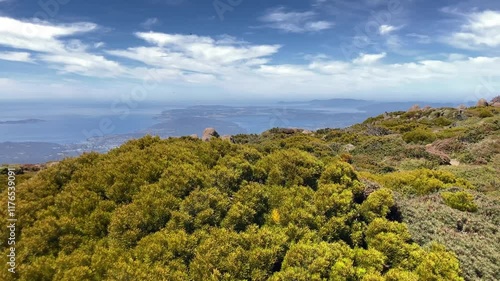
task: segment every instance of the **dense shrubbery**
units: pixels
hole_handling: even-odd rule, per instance
[[[292,129],[273,129],[261,135],[239,135],[234,137],[235,144],[218,140],[203,142],[190,138],[162,140],[153,136],[131,141],[105,155],[92,153],[64,161],[37,174],[29,173],[20,177],[18,192],[18,239],[17,255],[19,280],[387,280],[462,280],[461,270],[466,280],[500,280],[499,234],[500,212],[498,177],[500,161],[498,142],[500,123],[498,109],[484,108],[494,116],[484,117],[479,108],[471,108],[460,114],[456,109],[433,109],[391,113],[373,118],[347,129],[323,129],[308,135]],[[457,166],[446,166],[452,157],[462,162]],[[9,281],[7,271],[1,271],[0,279]],[[0,204],[5,205],[6,195],[3,187]],[[7,237],[6,228],[0,228],[0,236]],[[450,252],[436,242],[443,244],[454,252]]]
[[[437,246],[426,250],[414,243],[405,225],[388,219],[395,202],[390,189],[380,189],[368,194],[351,165],[339,160],[325,163],[307,152],[292,148],[279,150],[266,154],[247,146],[235,145],[217,140],[206,143],[194,140],[163,140],[148,137],[128,143],[106,155],[90,154],[74,159],[69,159],[40,173],[18,189],[19,215],[19,231],[18,264],[19,280],[248,280],[397,280],[403,276],[424,279],[460,280],[458,262],[454,255]]]

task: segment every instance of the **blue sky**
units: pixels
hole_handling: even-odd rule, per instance
[[[105,100],[133,98],[155,100],[240,100],[263,99],[282,100],[328,98],[359,98],[379,100],[442,100],[467,101],[493,97],[500,93],[500,4],[497,0],[452,1],[448,0],[307,0],[279,1],[237,0],[147,0],[143,1],[49,0],[34,1],[0,0],[0,99],[72,99]]]

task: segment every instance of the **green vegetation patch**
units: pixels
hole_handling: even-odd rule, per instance
[[[471,212],[475,212],[479,209],[478,208],[474,201],[474,196],[471,194],[467,192],[462,191],[460,192],[443,192],[442,191],[441,196],[446,205],[451,206],[449,207],[462,211]]]

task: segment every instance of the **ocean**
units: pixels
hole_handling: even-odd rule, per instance
[[[26,102],[2,102],[0,106],[0,122],[11,121],[17,121],[31,119],[37,119],[43,121],[34,123],[0,124],[0,142],[49,142],[62,144],[79,143],[86,140],[85,131],[91,132],[96,129],[100,129],[100,123],[104,120],[111,120],[111,126],[108,126],[114,130],[107,130],[106,134],[127,134],[135,132],[153,125],[157,122],[154,118],[160,114],[162,110],[170,109],[176,107],[149,104],[135,108],[130,110],[130,113],[126,116],[121,112],[114,112],[111,108],[111,103],[54,103],[42,102],[38,103]]]

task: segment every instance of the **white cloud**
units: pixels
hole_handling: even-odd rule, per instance
[[[387,53],[363,54],[351,61],[330,58],[324,55],[307,57],[307,62],[300,64],[273,63],[273,57],[280,51],[281,45],[254,44],[226,35],[215,37],[147,32],[139,32],[134,35],[143,40],[143,44],[112,50],[97,50],[95,43],[77,39],[80,33],[95,30],[97,26],[89,24],[52,25],[48,23],[35,23],[12,20],[16,25],[8,29],[0,25],[0,45],[19,50],[0,53],[0,57],[14,58],[18,61],[42,62],[39,67],[47,66],[63,73],[71,73],[99,78],[116,77],[121,79],[119,84],[146,78],[152,73],[165,86],[180,85],[186,89],[213,89],[218,92],[250,96],[257,98],[266,95],[296,97],[310,93],[317,97],[347,96],[360,93],[367,95],[386,93],[395,97],[401,97],[408,93],[421,93],[435,99],[440,91],[453,92],[459,95],[473,94],[482,77],[500,78],[497,68],[500,63],[499,57],[480,57],[470,58],[455,54],[443,56],[443,60],[418,59],[403,63],[385,63],[382,58],[388,57]],[[76,90],[71,87],[36,87],[37,81],[23,85],[7,79],[0,79],[1,90],[21,88],[18,92],[25,92],[31,95],[52,95],[51,90],[85,95],[88,91],[98,91],[94,89]],[[22,34],[22,28],[33,24],[42,32],[30,35]],[[132,67],[111,59],[112,57],[135,61],[144,65]],[[495,25],[485,20],[483,27]],[[499,90],[500,83],[492,82]],[[52,49],[42,44],[49,44]]]
[[[379,28],[379,33],[382,35],[386,35],[390,33],[399,29],[400,28],[394,27],[396,26],[386,25],[381,25]]]
[[[0,60],[14,61],[19,62],[32,62],[31,55],[30,53],[24,52],[0,52]]]
[[[386,53],[382,53],[378,54],[359,54],[361,55],[357,58],[353,60],[353,63],[358,64],[364,64],[364,65],[368,64],[372,64],[377,62],[386,57]]]
[[[43,22],[38,23],[23,21],[6,17],[0,17],[0,45],[20,49],[42,52],[55,52],[65,50],[64,45],[58,38],[96,30],[97,25],[92,23],[76,23],[68,25],[53,25]]]
[[[431,40],[430,36],[422,34],[414,33],[410,33],[406,35],[407,37],[414,38],[415,41],[420,44],[427,44],[431,43],[432,40]]]
[[[284,7],[279,7],[270,10],[263,16],[258,19],[264,23],[266,27],[277,29],[287,32],[294,33],[316,32],[324,30],[333,28],[334,24],[333,22],[321,20],[317,20],[317,15],[314,11],[298,12],[292,12],[286,11]]]
[[[278,45],[252,45],[244,43],[235,39],[224,36],[219,40],[208,37],[189,35],[157,33],[150,32],[148,33],[136,33],[136,36],[155,46],[132,47],[125,50],[111,50],[107,52],[109,54],[134,60],[140,61],[150,66],[172,69],[191,72],[200,72],[208,74],[218,74],[222,72],[227,68],[249,67],[266,63],[268,62],[268,57],[274,54],[282,47]]]
[[[73,73],[86,76],[101,77],[116,77],[125,72],[124,68],[119,63],[109,60],[102,56],[95,55],[81,52],[74,52],[76,53],[52,54],[43,54],[38,56],[39,59],[52,65],[52,67],[62,72]]]
[[[500,47],[500,11],[494,11],[488,10],[486,11],[473,13],[466,15],[466,22],[461,27],[461,29],[444,39],[450,44],[458,48],[466,49],[489,48],[495,48]]]
[[[350,66],[351,66],[350,63],[343,62],[339,61],[331,61],[325,60],[319,59],[321,60],[314,60],[308,65],[309,69],[310,69],[317,72],[321,74],[342,74],[349,70]]]
[[[304,27],[304,30],[307,31],[319,31],[332,28],[333,27],[333,23],[332,22],[324,21],[315,21],[313,22],[307,22]]]
[[[458,61],[467,59],[467,56],[466,56],[462,54],[453,53],[451,54],[447,54],[449,55],[447,57],[449,61]]]
[[[106,44],[103,42],[98,42],[94,43],[94,48],[96,48],[96,49],[104,47]]]
[[[142,21],[141,26],[146,29],[150,29],[154,26],[160,23],[158,18],[149,18],[143,22]]]
[[[71,39],[65,40],[64,38],[70,36],[74,37],[80,34],[93,31],[98,28],[97,24],[84,22],[61,25],[56,25],[45,22],[33,22],[23,21],[6,17],[0,17],[0,46],[4,46],[21,50],[27,50],[35,52],[30,58],[34,61],[41,61],[47,63],[50,68],[54,68],[62,72],[74,73],[89,76],[117,76],[125,71],[118,63],[108,60],[102,56],[91,54],[87,52],[88,46],[79,39]],[[17,55],[17,61],[22,61],[27,59],[26,55],[20,55],[20,51]]]
[[[294,77],[302,79],[306,77],[310,77],[314,75],[314,73],[308,70],[301,66],[293,65],[262,65],[257,71],[262,74],[275,76],[280,77]]]

